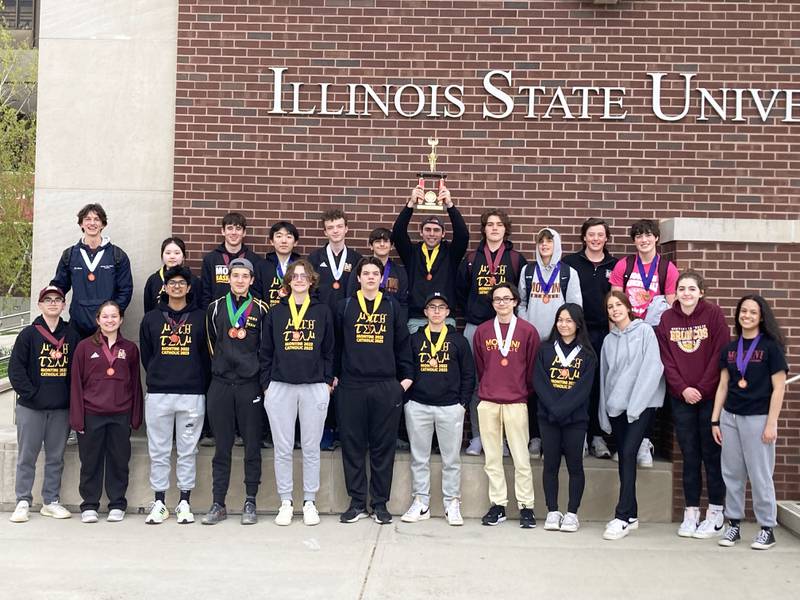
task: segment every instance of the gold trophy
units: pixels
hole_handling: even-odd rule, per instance
[[[425,180],[429,180],[438,181],[438,186],[434,185],[434,189],[430,189],[425,191],[423,200],[416,205],[416,209],[431,212],[441,212],[445,209],[443,205],[438,199],[438,192],[444,189],[447,175],[436,171],[436,163],[438,156],[436,153],[436,147],[440,142],[435,136],[426,140],[431,149],[431,153],[427,156],[429,164],[430,172],[417,172],[419,188],[425,189]]]

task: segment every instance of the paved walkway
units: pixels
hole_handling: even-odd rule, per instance
[[[24,598],[28,600],[227,599],[256,600],[344,599],[349,600],[525,598],[567,599],[684,598],[719,597],[728,600],[743,598],[797,599],[800,592],[800,541],[785,530],[777,529],[778,544],[768,552],[752,551],[745,542],[732,549],[719,548],[715,541],[683,540],[675,535],[675,524],[644,524],[627,538],[612,543],[601,539],[602,523],[587,523],[576,535],[541,530],[522,531],[511,521],[490,529],[471,519],[461,528],[448,527],[440,518],[412,525],[400,523],[381,527],[368,520],[344,526],[328,515],[318,527],[308,528],[300,520],[285,528],[276,527],[266,515],[257,526],[241,527],[236,516],[215,527],[178,526],[172,518],[160,526],[144,526],[143,516],[129,515],[123,523],[84,525],[75,518],[59,523],[34,514],[27,524],[11,524],[6,513],[0,513],[0,598]],[[748,540],[756,532],[755,524],[744,525]]]

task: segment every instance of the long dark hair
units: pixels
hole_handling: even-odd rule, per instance
[[[576,337],[575,341],[590,355],[595,356],[595,353],[589,337],[583,311],[580,305],[573,303],[566,303],[559,307],[556,313],[553,326],[548,338],[548,342],[553,343],[557,341],[563,343],[562,337],[557,327],[557,321],[562,312],[567,312],[576,325]]]
[[[99,320],[100,315],[103,309],[108,306],[113,306],[118,310],[121,320],[124,316],[123,312],[118,303],[112,300],[107,300],[100,305],[97,310],[95,314],[96,320]],[[91,338],[94,343],[99,346],[102,345],[102,333],[99,324],[96,330],[92,335]]]
[[[772,310],[765,299],[761,296],[757,294],[749,294],[741,297],[737,304],[734,315],[734,325],[737,338],[742,335],[742,328],[739,322],[739,314],[743,303],[748,300],[752,300],[759,305],[761,319],[759,325],[759,331],[766,337],[771,339],[780,345],[783,350],[785,347],[785,338]]]

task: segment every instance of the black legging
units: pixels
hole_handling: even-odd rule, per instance
[[[562,454],[565,458],[569,475],[569,491],[568,512],[577,513],[582,497],[585,485],[585,477],[583,467],[583,449],[587,428],[587,422],[561,426],[550,423],[543,419],[539,419],[539,430],[541,435],[543,452],[543,484],[548,511],[558,511],[559,472]]]

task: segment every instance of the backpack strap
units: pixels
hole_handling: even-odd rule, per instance
[[[626,291],[628,282],[634,269],[636,262],[637,255],[630,255],[625,258],[626,262],[626,268],[623,274],[623,283],[622,287],[624,292]]]
[[[569,265],[562,261],[560,261],[559,279],[561,290],[562,295],[564,298],[565,303],[566,301],[566,296],[571,274],[571,269]]]
[[[665,258],[661,254],[657,254],[658,261],[657,274],[658,277],[659,295],[665,295],[665,287],[668,268],[671,261]],[[632,255],[627,257],[626,258],[626,268],[623,277],[623,292],[626,291],[628,281],[635,267],[637,255]]]

